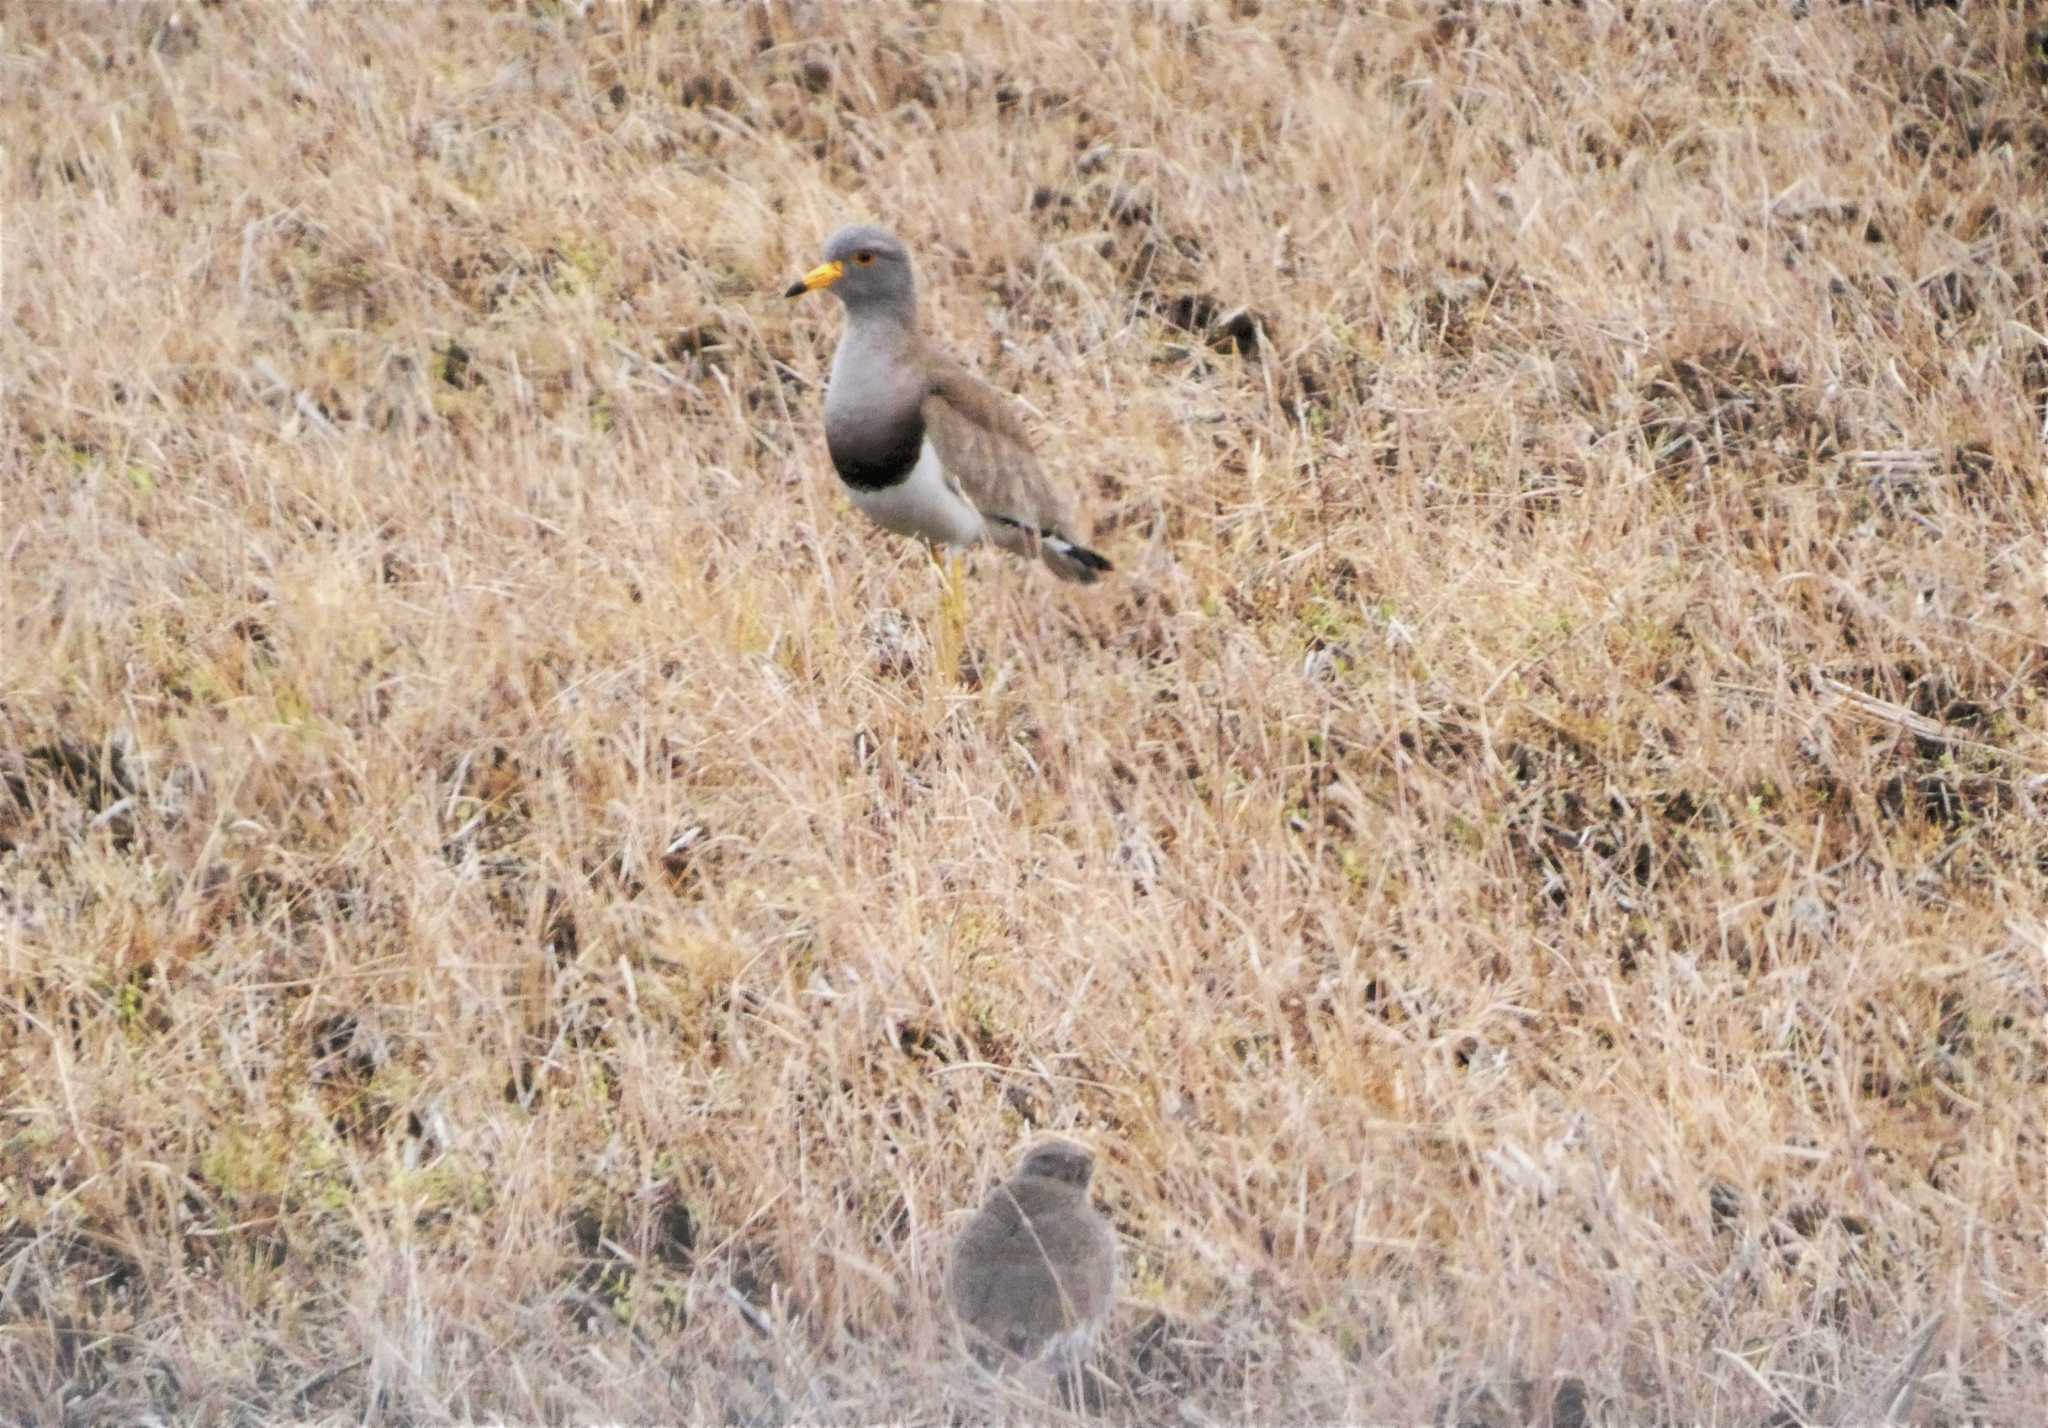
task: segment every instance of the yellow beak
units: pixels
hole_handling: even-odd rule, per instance
[[[822,264],[806,273],[803,278],[790,286],[785,293],[785,297],[795,298],[808,292],[831,286],[844,275],[845,267],[843,262],[837,260]]]

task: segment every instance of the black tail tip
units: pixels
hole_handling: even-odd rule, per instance
[[[1041,532],[1042,551],[1049,567],[1062,578],[1082,583],[1091,583],[1114,568],[1111,562],[1095,551],[1048,530]]]
[[[1056,549],[1062,563],[1054,565],[1054,573],[1077,583],[1092,584],[1104,574],[1113,571],[1114,567],[1108,559],[1091,549],[1068,542],[1062,542]]]

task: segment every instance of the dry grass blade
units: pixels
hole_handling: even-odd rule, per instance
[[[1861,1425],[1876,1425],[1880,1428],[1892,1428],[1903,1423],[1919,1388],[1920,1372],[1946,1315],[1938,1311],[1928,1319],[1914,1335],[1899,1367],[1885,1374],[1881,1382],[1869,1392],[1847,1400],[1835,1420],[1835,1428],[1857,1428]]]
[[[760,1338],[772,1342],[775,1337],[774,1328],[767,1316],[731,1285],[722,1286],[723,1297],[739,1316],[744,1324]]]
[[[1817,676],[1816,684],[1844,700],[1856,712],[1872,720],[1902,729],[1929,742],[1964,748],[2034,768],[2048,768],[2048,757],[2009,749],[1974,738],[1966,731],[1920,714],[1905,706],[1869,694],[1827,676]]]
[[[1920,1369],[1932,1347],[1935,1336],[1945,1319],[1945,1314],[1938,1313],[1931,1317],[1919,1334],[1895,1377],[1895,1386],[1885,1397],[1884,1421],[1888,1424],[1898,1423],[1904,1419],[1918,1390]]]
[[[1732,1364],[1778,1408],[1777,1419],[1792,1428],[1814,1428],[1813,1424],[1798,1407],[1741,1355],[1725,1349],[1716,1349],[1717,1357],[1724,1362]]]

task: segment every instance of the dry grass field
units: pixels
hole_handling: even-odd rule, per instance
[[[8,2],[4,21],[4,612],[0,674],[0,1423],[980,1422],[1711,1425],[2038,1424],[2048,1385],[2048,12],[2016,3],[1164,3],[1152,5]],[[929,325],[1026,411],[1048,465],[1080,491],[1114,578],[1079,590],[1011,558],[975,555],[957,660],[939,638],[943,582],[922,552],[853,512],[826,460],[820,411],[838,304],[779,296],[842,222],[891,225],[917,251]],[[1085,1402],[986,1375],[961,1355],[940,1292],[948,1239],[1034,1136],[1088,1140],[1126,1278]]]

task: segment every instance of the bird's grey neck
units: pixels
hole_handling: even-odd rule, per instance
[[[893,328],[907,334],[916,328],[918,319],[918,303],[915,293],[898,290],[886,294],[872,295],[859,304],[846,306],[848,328],[868,327]]]
[[[914,345],[915,307],[849,308],[835,358],[835,377],[843,364],[854,359],[867,366],[905,362],[911,357]]]

